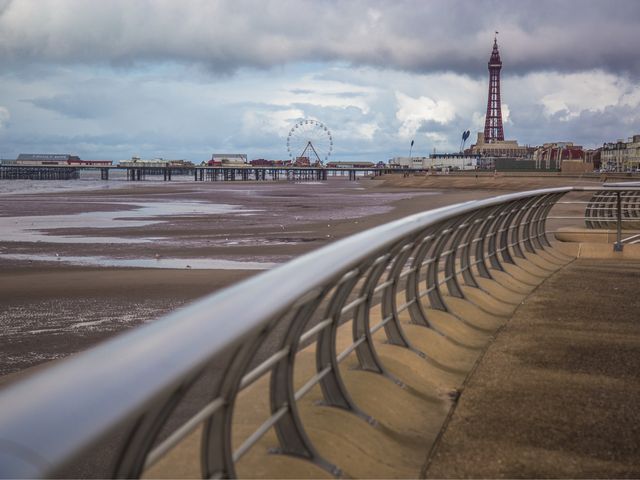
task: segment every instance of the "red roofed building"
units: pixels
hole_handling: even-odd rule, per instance
[[[537,149],[534,153],[534,159],[537,169],[562,169],[562,165],[564,161],[585,163],[585,152],[582,146],[575,145],[570,142],[559,142],[557,143],[547,143]]]

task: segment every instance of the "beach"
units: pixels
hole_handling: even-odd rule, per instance
[[[381,178],[361,178],[354,183],[341,176],[324,182],[238,182],[216,183],[174,182],[77,182],[59,182],[50,190],[38,184],[20,189],[9,181],[0,197],[0,224],[3,234],[0,244],[0,326],[0,385],[8,383],[26,369],[81,351],[108,337],[157,318],[193,300],[347,236],[411,214],[464,201],[502,194],[507,190],[523,190],[571,184],[597,184],[597,179],[569,179],[561,177],[494,177],[416,176],[388,175]]]
[[[0,244],[0,303],[2,384],[10,383],[23,370],[81,351],[108,337],[154,319],[200,297],[341,238],[406,215],[457,202],[492,195],[492,190],[440,190],[387,186],[385,181],[364,178],[356,182],[337,177],[324,183],[195,183],[180,182],[114,183],[106,188],[95,188],[90,184],[78,184],[78,189],[62,188],[51,191],[14,191],[0,196],[0,223],[4,235]]]

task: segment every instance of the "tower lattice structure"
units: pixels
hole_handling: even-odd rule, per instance
[[[496,37],[495,36],[493,48],[490,59],[488,63],[489,75],[489,86],[487,108],[485,120],[484,136],[485,142],[504,141],[504,135],[501,110],[500,81],[500,73],[502,66]]]

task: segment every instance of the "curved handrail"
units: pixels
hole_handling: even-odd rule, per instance
[[[433,328],[420,305],[420,298],[427,298],[435,308],[447,309],[441,289],[460,295],[458,275],[472,285],[476,277],[491,278],[489,264],[494,270],[547,246],[544,221],[553,204],[565,194],[582,188],[566,187],[508,194],[477,201],[472,201],[409,216],[341,240],[223,290],[64,361],[0,393],[0,476],[27,477],[55,475],[123,426],[134,426],[118,451],[114,476],[138,476],[168,449],[173,441],[199,424],[205,423],[203,475],[234,476],[234,464],[268,428],[275,427],[283,452],[304,457],[335,473],[335,468],[319,456],[300,423],[294,403],[319,382],[327,403],[366,417],[353,402],[341,381],[336,366],[342,358],[355,351],[362,367],[384,373],[369,339],[373,332],[384,328],[390,343],[412,347],[396,321],[400,312],[408,309],[414,322]],[[235,452],[230,451],[230,421],[237,392],[270,371],[271,375],[271,417]],[[209,404],[159,445],[155,443],[162,426],[184,392],[211,363],[225,371]],[[310,341],[317,337],[317,374],[295,393],[291,387],[293,363],[299,344]],[[254,358],[267,332],[283,324],[288,332],[266,361]],[[335,350],[335,328],[349,317],[355,322],[353,345],[339,356]],[[381,323],[371,327],[368,310],[380,294],[384,317]],[[398,283],[406,281],[407,302],[398,304]],[[321,321],[311,326],[310,317],[322,310]],[[443,271],[439,266],[442,260],[447,264]],[[462,269],[454,270],[458,259]]]

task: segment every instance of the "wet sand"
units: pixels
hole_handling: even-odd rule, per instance
[[[280,263],[356,232],[417,212],[465,200],[490,196],[495,192],[487,190],[428,190],[386,186],[384,181],[364,179],[354,183],[340,178],[324,183],[265,183],[189,184],[185,183],[124,185],[120,188],[0,196],[1,219],[12,219],[2,230],[19,234],[13,241],[0,241],[0,324],[3,328],[0,337],[0,384],[11,381],[17,372],[80,351],[112,335],[156,318],[190,301],[255,274],[261,270],[229,269],[198,269],[198,259]],[[101,266],[79,266],[67,263],[68,258],[90,256],[128,261],[161,259],[184,260],[184,265],[177,268],[117,268]],[[170,206],[177,203],[207,206],[223,204],[235,206],[232,210],[219,214],[175,213]],[[78,223],[75,214],[95,218],[115,210],[120,218],[114,222],[108,214],[103,228],[85,227]],[[140,217],[140,204],[152,204],[167,210],[164,215]],[[25,219],[29,228],[48,227],[35,232],[43,238],[18,240],[20,232],[33,236],[34,231],[24,231]],[[57,223],[37,223],[53,215]],[[129,218],[133,227],[122,226],[123,219]],[[35,260],[44,256],[48,261]]]

